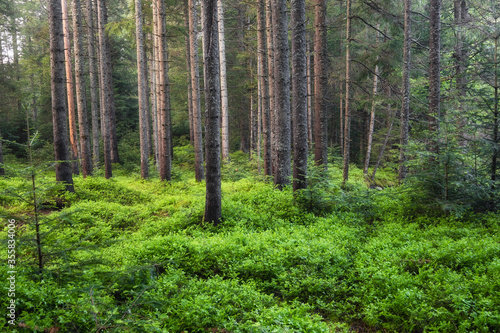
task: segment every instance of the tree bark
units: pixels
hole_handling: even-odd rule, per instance
[[[406,165],[407,158],[406,153],[406,146],[408,145],[409,133],[409,123],[410,101],[410,75],[411,53],[411,0],[405,0],[404,27],[403,65],[403,73],[402,92],[403,96],[402,103],[402,107],[400,117],[400,144],[399,167],[399,182],[402,183],[406,177],[408,172],[408,169]]]
[[[97,76],[97,69],[95,47],[94,17],[92,0],[86,0],[86,8],[87,28],[89,63],[89,73],[90,89],[91,105],[92,127],[92,144],[93,166],[96,170],[99,166],[99,156],[100,152],[99,135],[99,111],[98,100],[99,98]]]
[[[327,38],[326,19],[326,0],[316,0],[315,3],[315,53],[314,61],[315,87],[315,161],[316,165],[324,165],[326,171],[327,163],[327,112],[326,108],[327,88],[327,74],[326,70],[327,66],[326,42]]]
[[[430,151],[435,154],[439,154],[439,129],[440,107],[440,44],[441,22],[441,0],[430,0],[430,19],[429,54],[429,114],[428,118],[429,124],[429,130],[434,134],[431,134],[433,137],[429,146]]]
[[[271,152],[270,150],[271,164],[271,173],[274,174],[276,167],[276,131],[275,127],[276,114],[275,91],[274,60],[275,56],[274,43],[273,17],[272,4],[272,0],[266,0],[266,32],[267,50],[268,62],[269,84],[269,101],[270,109],[269,126],[270,130],[269,135]]]
[[[72,69],[71,58],[71,51],[70,40],[69,23],[67,5],[67,0],[61,0],[61,4],[63,19],[64,42],[65,58],[66,82],[67,97],[68,101],[67,103],[69,119],[69,130],[72,158],[72,169],[74,174],[79,174],[79,151],[77,135],[76,118],[76,113],[74,101],[74,93]]]
[[[276,166],[274,182],[277,187],[281,189],[290,182],[291,170],[291,149],[290,86],[290,76],[289,57],[288,38],[287,9],[286,0],[272,0],[273,20],[273,24],[275,32],[275,64],[274,68],[275,84],[276,133]]]
[[[199,86],[199,75],[198,52],[198,43],[197,38],[198,30],[197,26],[198,22],[196,4],[196,0],[189,0],[189,25],[190,45],[191,81],[193,104],[193,115],[194,137],[195,159],[195,173],[196,181],[200,181],[204,180],[203,159],[202,130],[201,121],[200,91]]]
[[[206,200],[204,220],[212,223],[216,225],[220,223],[221,215],[221,184],[220,155],[221,151],[220,142],[220,90],[219,55],[218,34],[217,13],[216,0],[203,0],[204,4],[203,9],[203,15],[205,22],[203,37],[205,45],[204,57],[205,61],[204,72],[205,79],[206,129],[205,145],[206,153]]]
[[[308,84],[307,77],[307,53],[306,38],[305,15],[305,0],[292,0],[291,7],[292,47],[292,96],[293,102],[292,109],[294,122],[293,131],[294,154],[293,187],[293,191],[306,188],[307,167],[308,153],[308,119],[307,114],[308,110],[307,105],[308,96],[307,91]]]
[[[49,22],[51,77],[51,87],[53,128],[54,144],[56,167],[56,180],[65,183],[67,191],[74,192],[71,165],[71,156],[69,152],[67,128],[67,110],[65,88],[65,84],[66,80],[65,75],[64,36],[62,24],[62,10],[60,0],[49,0]]]
[[[344,130],[344,146],[343,153],[344,151],[343,166],[343,186],[348,180],[349,173],[350,151],[350,146],[351,108],[351,94],[350,90],[351,86],[351,72],[350,68],[351,62],[350,50],[351,38],[351,0],[347,0],[347,12],[346,35],[346,68],[345,103]]]
[[[4,163],[2,147],[2,139],[1,128],[0,130],[0,176],[4,176],[5,174]],[[1,53],[0,56],[1,58]],[[1,65],[1,61],[0,63]]]
[[[193,103],[192,90],[191,73],[190,50],[191,44],[190,46],[189,29],[189,8],[188,1],[186,0],[184,1],[185,5],[184,10],[185,19],[185,23],[186,29],[188,33],[185,39],[186,49],[186,65],[188,77],[188,106],[187,104],[188,110],[189,124],[190,136],[190,144],[194,146],[194,137],[193,114]]]
[[[135,11],[136,33],[137,62],[138,82],[138,95],[139,117],[140,141],[141,169],[141,178],[146,180],[149,176],[149,144],[147,127],[148,123],[147,119],[149,112],[147,102],[147,91],[146,87],[147,83],[146,74],[146,62],[144,48],[142,6],[141,0],[135,0]]]
[[[499,146],[499,121],[500,123],[499,115],[499,93],[498,64],[498,40],[500,36],[495,36],[494,63],[494,103],[493,126],[493,147],[492,162],[491,171],[492,189],[495,189],[497,177],[496,178],[497,170],[497,162],[499,151],[498,144]],[[497,23],[497,18],[495,16],[495,27]]]
[[[270,124],[270,100],[269,91],[270,91],[268,62],[266,36],[265,0],[258,0],[257,19],[258,28],[257,26],[258,56],[258,65],[260,69],[261,94],[262,98],[262,123],[263,145],[264,175],[268,176],[272,175],[271,146],[271,142],[270,133],[271,129]]]
[[[87,102],[85,83],[84,53],[82,37],[82,24],[81,15],[82,17],[80,0],[73,0],[72,6],[73,20],[73,34],[75,58],[75,81],[76,89],[80,140],[81,155],[82,173],[84,178],[87,176],[92,174],[92,165],[91,152],[90,135],[88,119]]]
[[[110,105],[112,92],[110,91],[109,78],[110,74],[108,64],[107,62],[108,44],[106,40],[105,25],[105,5],[104,0],[98,0],[98,19],[99,41],[99,52],[100,78],[101,96],[102,94],[101,103],[101,117],[102,121],[101,125],[103,134],[103,138],[105,171],[105,178],[109,179],[112,175],[111,135],[110,122]]]
[[[220,77],[221,99],[222,123],[222,157],[224,162],[229,162],[229,120],[228,97],[227,83],[226,64],[225,39],[224,24],[224,12],[222,0],[217,0],[218,24],[219,51],[220,69]]]

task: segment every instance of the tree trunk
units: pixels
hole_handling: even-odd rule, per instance
[[[294,122],[293,131],[294,154],[293,185],[293,191],[306,188],[307,165],[308,155],[308,144],[307,89],[308,85],[307,76],[307,53],[306,38],[305,15],[305,0],[292,0],[291,7],[292,47],[292,95],[293,103],[292,108]]]
[[[350,153],[350,146],[351,108],[350,101],[351,94],[350,90],[351,86],[351,73],[350,69],[351,61],[350,53],[351,35],[351,0],[347,0],[347,8],[346,39],[346,71],[345,100],[344,133],[344,143],[343,174],[343,186],[348,180],[349,171]]]
[[[108,48],[108,44],[106,40],[105,25],[105,7],[104,0],[98,0],[98,19],[99,41],[99,48],[100,82],[102,98],[101,99],[101,117],[102,121],[101,125],[103,134],[103,138],[105,171],[105,178],[109,179],[112,175],[112,166],[110,125],[110,105],[112,92],[110,91],[109,80],[110,73],[106,58],[107,58]]]
[[[405,0],[404,27],[403,65],[403,71],[402,94],[403,92],[402,106],[400,118],[400,144],[399,167],[399,182],[402,183],[406,177],[408,172],[408,168],[406,164],[407,159],[406,152],[409,136],[409,123],[410,101],[410,74],[411,52],[411,0]]]
[[[265,0],[258,0],[257,17],[257,22],[258,26],[257,28],[258,54],[258,65],[260,69],[261,94],[262,96],[262,122],[263,144],[264,175],[268,176],[272,175],[271,146],[271,141],[270,134],[271,129],[270,124],[270,108],[269,91],[270,91],[268,62],[266,36]]]
[[[220,142],[220,90],[219,55],[218,34],[217,13],[216,0],[203,0],[204,4],[203,9],[203,15],[205,22],[203,37],[204,37],[205,49],[204,56],[205,62],[204,71],[205,81],[206,135],[205,139],[206,159],[206,200],[204,220],[212,223],[216,225],[220,223],[221,215],[221,184],[220,155],[221,151]]]
[[[95,41],[94,22],[93,5],[92,0],[87,0],[86,3],[87,30],[88,40],[89,68],[90,94],[91,100],[92,130],[92,145],[93,165],[96,170],[99,166],[99,156],[100,152],[99,135],[99,108],[98,103],[99,95],[98,91],[96,55],[95,50]]]
[[[5,174],[4,163],[2,147],[2,141],[1,128],[0,130],[0,176],[4,176]],[[1,58],[1,53],[0,56]]]
[[[222,0],[217,0],[218,24],[218,28],[220,69],[221,102],[222,120],[222,157],[224,162],[229,162],[229,121],[228,98],[226,66],[225,38],[224,25],[224,13]]]
[[[274,45],[273,15],[272,8],[272,0],[266,0],[266,25],[268,66],[269,80],[269,103],[270,107],[269,120],[269,129],[270,127],[269,135],[270,143],[271,173],[274,174],[276,166],[276,131],[275,126],[276,112],[275,93],[274,58],[274,52],[275,54]]]
[[[493,127],[493,145],[492,164],[491,171],[492,189],[495,189],[495,183],[497,179],[496,175],[497,173],[497,162],[499,151],[498,144],[499,146],[499,121],[500,123],[499,114],[499,93],[498,64],[498,40],[500,36],[495,36],[494,65],[494,101]],[[497,18],[495,16],[495,27],[497,23]]]
[[[67,191],[74,192],[71,165],[71,156],[69,152],[67,126],[67,110],[65,90],[65,84],[66,80],[65,75],[64,36],[62,21],[62,10],[60,0],[49,0],[49,25],[50,47],[51,88],[52,106],[53,130],[56,168],[56,180],[65,183]]]
[[[275,84],[276,132],[276,166],[274,182],[277,187],[281,189],[290,182],[291,170],[291,130],[290,125],[291,121],[290,114],[290,77],[287,16],[286,13],[287,9],[286,0],[273,0],[273,24],[275,32],[275,48],[275,64],[274,68]]]
[[[195,151],[195,177],[198,182],[204,179],[203,160],[202,132],[201,117],[200,95],[199,82],[198,46],[197,36],[198,32],[198,28],[197,26],[198,22],[196,4],[196,0],[189,0],[189,24],[190,46],[191,80],[193,106],[194,145]]]
[[[312,147],[313,141],[313,126],[312,128],[313,120],[313,103],[312,99],[313,91],[313,72],[312,68],[313,64],[311,60],[312,55],[307,53],[307,117],[308,135],[309,149],[313,148]],[[307,43],[306,49],[308,53],[309,53],[311,43]]]
[[[158,110],[159,95],[158,88],[158,71],[157,66],[158,60],[157,43],[156,39],[158,35],[157,30],[156,24],[153,24],[154,18],[157,14],[156,13],[157,8],[155,4],[152,7],[152,32],[150,36],[150,39],[153,45],[151,51],[151,100],[152,102],[151,115],[153,126],[154,157],[156,169],[159,170],[159,156],[160,152],[159,143],[159,132],[158,119],[159,115]]]
[[[315,161],[316,165],[324,165],[326,171],[327,163],[327,112],[326,108],[327,88],[327,74],[326,70],[327,66],[326,42],[327,40],[326,17],[326,0],[316,0],[315,3],[315,56],[314,60],[315,88]]]
[[[371,177],[372,182],[374,182],[375,175],[378,168],[380,164],[382,158],[389,139],[391,134],[392,129],[395,117],[395,115],[391,115],[391,107],[389,103],[388,108],[388,114],[391,118],[388,130],[387,132],[382,146],[377,160],[374,166],[373,171]]]
[[[67,103],[69,119],[69,130],[72,158],[72,169],[74,174],[79,174],[79,167],[78,163],[79,157],[79,151],[77,135],[76,118],[76,113],[74,101],[74,95],[73,80],[71,60],[71,51],[68,13],[66,0],[61,0],[61,4],[63,19],[64,42],[65,58],[66,82],[67,97],[68,101]]]
[[[193,114],[193,103],[192,90],[191,75],[190,50],[189,25],[189,8],[188,1],[186,0],[184,2],[185,6],[184,8],[185,22],[186,30],[189,32],[185,39],[186,49],[186,65],[188,77],[188,114],[189,120],[190,140],[190,144],[194,146],[194,137]]]
[[[429,148],[432,153],[439,154],[439,128],[440,106],[440,47],[441,17],[441,0],[430,0],[430,19],[429,54],[429,124],[429,128],[432,133],[431,136],[433,136]]]
[[[148,123],[147,118],[148,118],[147,93],[146,84],[147,86],[146,71],[146,62],[144,50],[143,30],[142,5],[141,0],[135,0],[135,10],[136,32],[137,63],[138,81],[139,126],[140,132],[140,144],[141,166],[141,178],[146,180],[149,176],[149,144],[147,127]]]

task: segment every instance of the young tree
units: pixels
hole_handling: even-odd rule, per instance
[[[92,174],[92,165],[91,152],[90,135],[87,108],[87,98],[85,86],[84,61],[85,57],[84,52],[82,36],[82,17],[80,0],[73,0],[72,4],[73,22],[73,32],[75,61],[75,80],[77,100],[80,141],[82,172],[84,178],[87,176]]]
[[[411,10],[412,0],[405,0],[404,25],[403,63],[403,74],[402,91],[403,95],[402,102],[402,107],[400,117],[400,144],[399,167],[399,182],[401,183],[406,177],[408,170],[407,166],[405,164],[407,159],[406,152],[406,147],[408,143],[409,135],[410,89],[410,74],[411,52]]]
[[[293,123],[293,138],[294,152],[293,187],[294,191],[301,189],[306,188],[307,165],[308,155],[307,89],[306,39],[305,14],[305,0],[292,0],[291,7],[292,47],[292,94],[293,102],[292,109],[294,122]]]
[[[140,136],[141,171],[141,178],[146,179],[149,177],[149,144],[147,127],[148,123],[147,119],[149,112],[147,102],[147,93],[146,62],[144,48],[142,8],[142,0],[135,0],[135,11],[136,33],[137,63],[138,87],[139,122]]]
[[[195,160],[195,176],[197,181],[201,181],[204,179],[203,160],[202,132],[201,119],[200,93],[199,84],[198,44],[197,38],[198,32],[198,27],[197,29],[198,22],[196,4],[196,0],[189,0],[189,27],[190,49],[191,79],[193,116],[194,136]]]
[[[67,103],[69,119],[69,130],[72,158],[72,169],[74,174],[79,174],[79,165],[78,161],[79,151],[77,135],[76,118],[76,114],[74,102],[74,91],[72,70],[71,53],[70,38],[68,13],[66,0],[61,0],[61,4],[63,19],[64,42],[66,79]]]
[[[286,0],[272,0],[273,25],[275,30],[275,41],[274,45],[275,57],[274,75],[275,79],[275,98],[276,120],[276,166],[274,183],[281,189],[290,182],[291,170],[291,137],[290,98],[290,77],[287,16],[286,13],[287,9]]]
[[[203,35],[205,47],[204,54],[205,63],[204,68],[205,85],[206,131],[205,143],[206,157],[206,203],[205,207],[204,220],[211,223],[216,224],[220,223],[221,215],[221,181],[220,158],[220,111],[219,54],[218,35],[217,12],[217,0],[203,0],[203,6],[204,28]]]
[[[74,192],[71,165],[71,157],[69,153],[67,127],[67,112],[65,88],[65,80],[64,35],[62,23],[62,10],[60,0],[49,0],[49,25],[50,47],[51,87],[53,129],[56,169],[56,180],[66,183],[66,191]]]
[[[224,27],[224,13],[223,4],[222,0],[217,0],[218,22],[218,30],[220,61],[220,76],[222,123],[222,155],[223,161],[228,162],[229,160],[229,120],[228,97],[226,66],[225,36]]]
[[[314,84],[315,90],[315,105],[314,109],[315,113],[315,139],[315,161],[316,165],[322,165],[327,166],[327,116],[326,103],[328,83],[327,82],[327,62],[326,43],[327,39],[326,16],[326,0],[315,0],[315,38],[314,49],[315,53],[314,60],[314,70],[315,80]]]

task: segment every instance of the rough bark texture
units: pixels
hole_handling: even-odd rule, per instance
[[[494,75],[495,79],[494,84],[494,103],[493,126],[493,145],[494,147],[492,156],[491,179],[494,183],[493,182],[492,188],[494,189],[496,185],[495,183],[497,179],[496,175],[497,173],[497,162],[499,151],[498,145],[499,143],[499,121],[500,123],[499,115],[499,93],[498,64],[498,42],[499,36],[496,36],[495,40],[494,69]],[[495,26],[497,22],[495,17]]]
[[[56,168],[56,180],[66,183],[66,190],[74,193],[71,165],[71,157],[68,144],[67,123],[67,110],[65,88],[65,84],[66,80],[65,76],[64,37],[62,22],[62,15],[61,2],[58,0],[49,0],[49,22],[51,77],[52,114],[53,122],[53,130]]]
[[[367,147],[364,168],[364,175],[367,175],[370,162],[372,146],[373,137],[375,121],[376,101],[378,82],[379,68],[377,64],[375,67],[375,73],[373,79],[373,90],[372,94],[373,98],[370,116],[370,120],[368,132]]]
[[[292,0],[291,7],[292,47],[292,97],[293,101],[292,110],[294,122],[293,123],[294,164],[293,175],[293,191],[306,188],[307,165],[308,153],[308,144],[307,89],[308,85],[307,79],[306,38],[305,15],[305,0]]]
[[[315,161],[316,165],[327,165],[327,112],[326,108],[327,88],[327,74],[326,70],[327,66],[326,41],[327,36],[326,21],[326,0],[316,0],[315,5],[315,57],[314,59],[315,89]]]
[[[149,144],[147,127],[148,123],[147,120],[148,116],[147,93],[146,84],[147,86],[146,71],[146,60],[144,50],[144,43],[142,21],[142,4],[141,0],[135,0],[135,11],[136,33],[137,61],[138,83],[138,95],[139,117],[140,139],[141,171],[141,178],[146,179],[149,177]]]
[[[90,97],[91,99],[92,132],[92,144],[93,166],[97,169],[99,165],[100,144],[99,143],[99,109],[98,102],[99,96],[98,89],[97,62],[95,48],[96,43],[95,39],[94,24],[94,12],[93,8],[94,6],[92,0],[86,0],[86,7],[87,29],[88,44],[89,64]]]
[[[271,174],[274,174],[274,170],[276,166],[276,140],[275,136],[276,132],[275,127],[276,112],[275,93],[274,61],[274,56],[275,52],[274,47],[274,34],[272,18],[272,9],[271,0],[266,0],[266,31],[267,47],[269,82],[269,101],[270,109],[269,126],[270,130],[269,135],[271,152],[270,150],[271,164]]]
[[[288,40],[287,7],[286,0],[273,0],[273,24],[275,28],[275,64],[274,68],[275,82],[275,98],[276,120],[276,169],[274,173],[274,182],[277,187],[281,189],[290,182],[291,170],[291,149],[290,86],[290,78],[289,55]]]
[[[345,104],[344,127],[344,146],[343,153],[344,151],[343,166],[343,185],[347,182],[349,174],[350,150],[350,134],[351,112],[350,108],[351,108],[350,102],[351,74],[350,68],[351,62],[350,55],[351,33],[351,0],[347,0],[347,4],[346,43],[346,65]]]
[[[407,159],[406,154],[406,147],[408,143],[409,134],[410,90],[410,74],[411,52],[411,0],[405,0],[404,29],[403,63],[403,71],[402,94],[403,92],[402,107],[400,117],[400,145],[399,168],[399,182],[401,183],[406,177],[408,170],[407,166],[405,164]]]
[[[189,0],[189,24],[190,48],[191,56],[190,54],[191,72],[191,82],[193,105],[192,103],[193,111],[194,143],[195,153],[195,176],[197,181],[204,180],[203,159],[202,128],[201,123],[201,112],[200,99],[199,78],[198,49],[198,43],[197,38],[198,30],[197,26],[198,22],[196,4],[196,0]]]
[[[76,113],[74,99],[74,91],[72,70],[70,38],[68,13],[66,0],[61,0],[61,4],[63,19],[64,43],[65,59],[66,81],[67,103],[69,122],[69,135],[71,147],[72,170],[74,174],[79,174],[79,164],[78,166],[79,152],[76,122]]]
[[[110,105],[112,92],[110,91],[109,80],[110,73],[107,62],[108,44],[106,40],[105,25],[105,5],[104,0],[98,0],[98,19],[99,41],[99,54],[100,76],[101,98],[101,125],[102,129],[105,170],[105,178],[109,178],[112,177],[112,164],[110,132]]]
[[[221,184],[220,155],[221,151],[220,142],[220,110],[219,55],[218,34],[217,13],[216,0],[203,0],[204,4],[203,9],[203,15],[205,22],[205,27],[203,35],[204,39],[205,47],[204,57],[205,61],[204,71],[205,81],[205,110],[206,128],[205,147],[206,151],[206,200],[204,220],[216,224],[220,223],[221,215]]]
[[[258,0],[257,16],[257,22],[258,26],[257,29],[258,55],[258,65],[260,69],[260,78],[262,102],[262,122],[263,148],[264,172],[266,176],[272,175],[271,158],[270,118],[269,75],[266,36],[265,0]]]
[[[151,115],[153,126],[153,133],[154,151],[155,165],[157,170],[159,170],[159,144],[158,109],[158,101],[159,97],[158,92],[158,77],[157,64],[158,60],[157,49],[157,43],[156,39],[157,35],[157,28],[156,24],[152,24],[152,34],[150,35],[150,39],[153,45],[151,51],[151,67],[151,100],[152,102]],[[157,8],[156,5],[152,5],[152,18],[156,17],[156,12]]]
[[[440,43],[441,21],[441,0],[430,0],[430,19],[429,54],[429,121],[429,130],[434,133],[429,146],[430,151],[435,154],[439,154],[439,139],[438,141],[439,131],[440,103]]]
[[[85,84],[84,51],[82,37],[81,5],[80,0],[73,0],[72,4],[73,22],[73,32],[75,61],[75,81],[76,89],[80,140],[82,173],[84,178],[92,173],[91,144],[88,118],[87,103]]]
[[[312,67],[311,54],[307,54],[307,108],[308,116],[307,114],[308,128],[308,136],[309,148],[312,148],[313,140],[313,132],[312,121],[314,113],[313,112],[313,83],[312,85],[313,79],[313,75]],[[306,47],[309,53],[311,43],[309,42]]]
[[[193,106],[191,75],[190,50],[189,27],[189,10],[188,1],[186,0],[184,1],[185,7],[184,6],[185,24],[186,30],[188,34],[185,39],[186,49],[186,65],[188,77],[188,109],[189,124],[190,134],[190,144],[194,146],[194,142],[193,111]]]
[[[221,99],[222,123],[222,157],[225,162],[229,161],[229,120],[228,97],[227,83],[226,66],[225,38],[224,25],[224,12],[222,0],[217,0],[218,22],[219,53],[220,69],[220,77]]]

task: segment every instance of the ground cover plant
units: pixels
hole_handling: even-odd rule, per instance
[[[63,195],[50,185],[54,175],[40,167],[37,175],[38,211],[43,269],[38,263],[31,185],[19,166],[6,177],[0,179],[2,229],[0,233],[4,250],[8,243],[8,219],[16,219],[16,327],[10,327],[6,316],[0,317],[0,327],[17,332],[274,332],[500,332],[500,222],[497,214],[426,210],[426,206],[417,207],[410,187],[370,189],[363,179],[361,170],[351,169],[352,180],[346,188],[341,186],[340,169],[330,164],[328,182],[312,170],[309,189],[295,195],[289,187],[280,192],[255,171],[255,166],[235,155],[231,164],[223,167],[223,223],[216,227],[203,222],[205,184],[195,182],[187,170],[189,165],[176,164],[177,179],[169,183],[152,180],[145,181],[125,167],[109,180],[99,177],[75,178],[75,192]],[[384,183],[389,186],[394,179],[389,171],[381,171]],[[0,277],[6,282],[10,270],[6,264],[0,266]],[[7,308],[9,299],[2,296],[0,307]],[[7,295],[8,285],[3,283],[2,288]],[[8,252],[1,251],[5,263]]]

